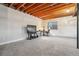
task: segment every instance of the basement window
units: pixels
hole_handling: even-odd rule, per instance
[[[48,22],[48,27],[51,31],[51,28],[53,30],[57,30],[58,28],[58,26],[57,21],[55,22]]]

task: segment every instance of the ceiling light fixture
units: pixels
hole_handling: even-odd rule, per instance
[[[71,12],[69,11],[71,10],[66,10],[67,13]]]

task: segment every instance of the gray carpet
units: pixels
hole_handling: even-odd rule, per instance
[[[76,40],[76,39],[71,38],[57,37],[39,37],[39,38],[32,40],[24,40],[17,42],[4,45],[0,46],[0,55],[5,56],[75,56],[79,55],[79,49],[76,48],[76,43],[77,45]]]

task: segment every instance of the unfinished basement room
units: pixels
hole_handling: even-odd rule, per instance
[[[0,56],[79,56],[79,49],[77,47],[77,4],[75,3],[0,3]]]

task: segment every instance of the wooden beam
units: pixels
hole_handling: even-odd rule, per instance
[[[55,11],[52,13],[48,15],[46,15],[42,17],[39,18],[45,19],[49,19],[61,17],[66,16],[73,15],[74,13],[74,7],[76,6],[71,6],[73,7],[70,7],[56,11]],[[67,13],[68,12],[64,12],[69,9],[71,11]]]
[[[24,3],[18,7],[17,10],[18,10],[26,4],[27,3]]]
[[[32,4],[27,7],[24,7],[26,8],[22,11],[24,11],[34,5],[36,3],[34,3]]]
[[[13,4],[15,3],[11,3],[9,7],[13,7]]]
[[[66,7],[74,5],[75,4],[63,4],[65,5],[61,5],[57,7],[58,6],[54,7],[56,6],[52,7],[51,7],[47,10],[41,11],[32,15],[36,16],[41,17],[52,13],[60,9],[61,11],[62,8],[66,8]]]
[[[30,12],[31,14],[39,12],[42,10],[43,10],[48,8],[52,5],[52,6],[58,3],[53,3],[53,4],[51,4],[39,9],[39,10],[34,11]],[[44,5],[45,5],[45,4],[44,3]],[[42,6],[43,6],[43,5],[42,4]],[[36,8],[35,7],[35,9],[36,9]]]
[[[54,7],[54,5],[45,9],[44,9],[40,11],[38,11],[32,14],[32,15],[36,15],[39,14],[39,15],[43,13],[44,12],[48,12],[48,11],[59,7],[64,5],[66,4],[61,3],[63,4],[55,5]]]
[[[41,16],[41,18],[49,16],[53,14],[54,12],[55,11],[56,11],[68,8],[69,7],[73,7],[75,5],[71,4],[70,5],[61,7],[62,8],[58,8],[52,11],[51,14],[48,14],[44,16]]]
[[[64,17],[67,16],[71,16],[71,14],[66,15],[68,14],[60,15],[60,14],[56,16],[46,17],[40,19],[46,20],[50,20],[56,18]]]
[[[35,9],[44,5],[46,4],[44,3],[42,4],[41,4],[38,6],[28,11],[28,12],[32,13],[30,11],[34,12],[31,10],[35,10]]]

